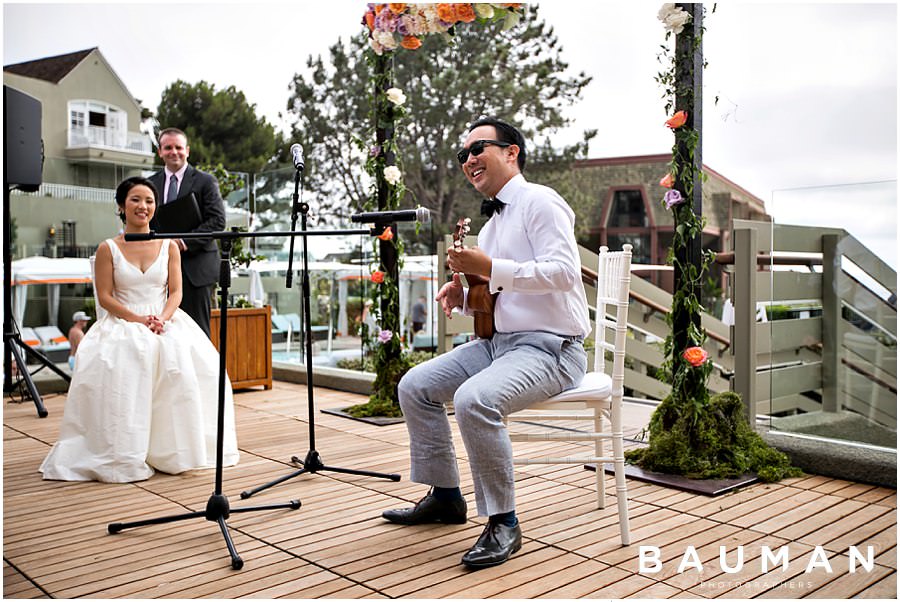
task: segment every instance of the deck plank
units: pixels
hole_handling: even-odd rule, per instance
[[[485,526],[471,506],[466,524],[405,527],[383,521],[381,511],[414,503],[426,492],[424,486],[409,482],[409,444],[404,424],[379,427],[318,411],[360,403],[362,397],[316,387],[315,435],[318,451],[326,465],[401,474],[401,482],[327,471],[304,473],[242,501],[238,493],[298,471],[290,456],[306,457],[309,424],[305,386],[275,381],[272,390],[248,390],[234,395],[242,461],[223,470],[223,488],[233,510],[301,500],[300,510],[272,509],[231,513],[227,525],[245,565],[239,572],[232,569],[219,527],[201,517],[107,534],[107,524],[203,510],[213,488],[214,470],[204,470],[175,475],[156,474],[144,482],[118,485],[43,481],[37,469],[57,435],[66,395],[47,395],[48,419],[37,419],[30,404],[4,404],[3,494],[4,598],[200,598],[519,598],[742,598],[746,597],[885,598],[896,597],[896,490],[811,474],[770,484],[759,483],[713,498],[638,481],[628,481],[632,545],[621,546],[613,476],[606,475],[606,508],[596,509],[593,472],[580,465],[531,465],[516,468],[517,510],[523,529],[524,548],[503,565],[482,571],[467,570],[459,561]],[[461,438],[451,418],[460,469],[461,488],[471,504],[473,485]],[[790,552],[790,570],[761,570],[762,546]],[[874,569],[848,572],[848,546],[872,550]],[[660,571],[643,571],[637,554],[642,545],[659,550]],[[818,545],[834,568],[831,574],[818,567],[806,574],[806,563]],[[739,572],[726,574],[719,561],[723,548],[727,562],[732,564],[741,545],[745,561]],[[564,449],[565,442],[533,442],[527,449],[544,453]],[[705,568],[702,573],[684,562],[688,547]],[[626,424],[626,432],[637,432],[642,425]],[[643,409],[625,416],[647,418]]]

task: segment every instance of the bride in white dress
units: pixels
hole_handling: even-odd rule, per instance
[[[45,479],[79,481],[130,482],[148,479],[156,469],[169,474],[215,466],[217,419],[219,354],[205,334],[187,314],[178,308],[181,298],[181,269],[179,248],[172,239],[125,242],[122,234],[99,245],[95,262],[95,285],[99,304],[108,312],[87,333],[79,346],[58,439],[39,469]],[[147,232],[156,207],[157,191],[147,179],[134,177],[126,180],[116,190],[116,199],[127,233]],[[238,458],[231,384],[226,378],[223,465],[236,465]]]

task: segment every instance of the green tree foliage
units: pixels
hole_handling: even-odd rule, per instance
[[[588,141],[596,132],[585,132],[584,141],[567,147],[549,144],[553,134],[570,123],[563,110],[576,102],[591,78],[583,73],[569,77],[561,46],[551,28],[538,19],[536,7],[529,7],[518,26],[503,32],[500,24],[458,27],[450,40],[438,35],[427,36],[422,47],[414,51],[398,50],[392,53],[394,84],[407,95],[405,126],[398,143],[406,190],[404,205],[428,207],[439,224],[453,224],[462,215],[477,217],[479,198],[462,176],[455,155],[470,123],[482,115],[495,115],[520,125],[530,143],[527,174],[532,180],[559,187],[564,196],[569,192],[567,170],[571,160],[586,153]],[[367,89],[371,73],[363,52],[368,43],[365,33],[344,44],[342,40],[331,47],[327,61],[320,56],[308,58],[309,75],[294,75],[287,110],[294,119],[291,138],[302,143],[307,155],[307,189],[321,200],[324,210],[345,215],[360,210],[370,191],[363,167],[372,141],[358,139],[370,130],[366,121],[374,91]],[[575,206],[578,200],[566,197]]]
[[[204,81],[193,85],[178,79],[165,89],[155,115],[161,128],[174,127],[182,129],[187,134],[191,153],[190,161],[194,164],[222,164],[230,171],[259,172],[276,156],[276,148],[281,146],[281,138],[265,118],[256,116],[256,106],[248,102],[244,94],[233,86],[220,90]]]

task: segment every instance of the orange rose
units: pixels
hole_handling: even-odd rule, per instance
[[[392,240],[394,236],[392,227],[387,227],[381,234],[377,236],[377,238],[384,241],[388,241]]]
[[[364,19],[365,23],[370,31],[374,31],[374,26],[375,14],[371,11],[364,14]]]
[[[410,35],[406,35],[403,39],[400,44],[404,48],[410,50],[414,50],[418,48],[422,45],[422,41],[418,37]]]
[[[659,181],[659,185],[666,188],[672,188],[674,184],[674,178],[670,172]]]
[[[681,127],[686,123],[688,116],[687,112],[682,110],[677,112],[669,119],[665,123],[665,125],[672,129],[676,129]]]
[[[694,367],[698,367],[705,363],[710,355],[701,347],[694,346],[687,349],[683,352],[682,357]]]
[[[407,4],[405,3],[389,3],[388,6],[391,12],[396,15],[402,14],[406,10]]]
[[[447,3],[438,3],[437,8],[438,16],[442,21],[453,24],[457,21],[455,5]]]
[[[463,3],[461,4],[457,4],[456,9],[456,15],[457,19],[463,22],[468,23],[472,22],[476,19],[476,15],[471,3]]]
[[[381,271],[375,270],[377,271],[372,272],[371,277],[372,282],[379,284],[383,283],[385,278],[385,273]]]

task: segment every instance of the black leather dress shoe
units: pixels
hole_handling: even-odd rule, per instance
[[[502,524],[489,522],[485,529],[472,548],[462,557],[462,563],[470,568],[476,569],[496,566],[502,564],[515,552],[521,548],[522,543],[520,526],[509,527]]]
[[[386,510],[382,514],[383,518],[395,523],[410,525],[433,523],[462,524],[466,522],[467,507],[464,499],[445,501],[439,500],[429,493],[411,508]]]

